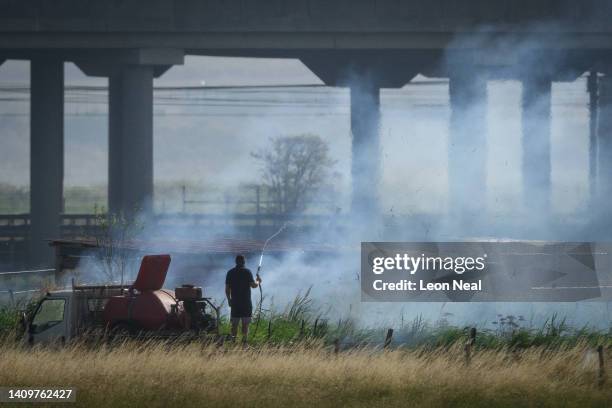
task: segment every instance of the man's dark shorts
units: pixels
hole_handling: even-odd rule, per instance
[[[252,304],[249,299],[249,302],[238,303],[238,304],[234,303],[234,300],[232,300],[231,313],[231,318],[237,318],[252,317]]]

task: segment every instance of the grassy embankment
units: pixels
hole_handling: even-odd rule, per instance
[[[499,319],[497,330],[479,330],[471,361],[466,363],[463,347],[468,330],[443,323],[431,325],[418,319],[396,330],[392,347],[382,351],[381,344],[385,329],[367,330],[358,328],[348,320],[331,323],[313,314],[307,296],[297,298],[283,313],[266,313],[251,340],[251,349],[244,351],[230,343],[220,347],[197,344],[139,343],[125,343],[111,346],[74,344],[63,348],[29,348],[7,340],[0,343],[0,384],[15,386],[77,386],[77,406],[259,406],[263,407],[280,406],[493,406],[612,406],[612,388],[610,380],[599,386],[596,345],[604,345],[607,367],[612,367],[612,338],[609,334],[587,329],[578,330],[565,326],[562,320],[552,318],[540,328],[521,327],[517,318],[507,316]],[[6,309],[0,316],[5,334],[10,333],[15,326],[14,311]],[[340,339],[340,352],[334,352],[334,339]],[[227,323],[221,329],[227,333]]]

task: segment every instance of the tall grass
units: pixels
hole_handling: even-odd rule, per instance
[[[428,349],[447,348],[458,342],[466,341],[470,327],[453,326],[446,320],[429,322],[419,316],[397,327],[379,327],[369,328],[360,326],[353,320],[348,318],[333,320],[314,306],[308,289],[303,295],[299,294],[281,311],[270,309],[263,309],[258,315],[259,307],[255,307],[255,323],[250,326],[249,343],[254,346],[273,345],[292,345],[305,340],[316,340],[329,346],[339,340],[342,349],[368,346],[373,347],[382,345],[387,329],[394,328],[393,340],[391,344],[393,348],[424,348]],[[495,328],[479,327],[475,345],[476,349],[506,349],[519,350],[535,347],[545,347],[551,349],[587,344],[594,347],[600,345],[612,348],[612,329],[605,331],[597,330],[586,326],[577,328],[567,325],[565,319],[553,314],[541,326],[533,326],[518,317],[499,315]],[[17,302],[11,306],[0,306],[0,337],[14,337],[21,328],[19,323],[22,311],[31,314],[36,307],[37,299],[33,298],[28,301]],[[221,316],[220,331],[222,335],[227,335],[230,331],[228,316]]]
[[[464,362],[460,345],[426,351],[422,349],[382,351],[365,348],[335,354],[325,346],[266,347],[244,351],[239,348],[221,348],[191,344],[182,345],[162,343],[126,343],[118,347],[102,346],[94,349],[79,345],[60,348],[21,348],[13,343],[0,346],[0,384],[6,386],[55,387],[77,387],[77,406],[95,407],[102,406],[124,407],[133,406],[166,407],[170,406],[257,407],[291,406],[298,407],[442,406],[472,407],[511,406],[597,406],[604,407],[612,405],[612,389],[611,385],[597,386],[597,360],[592,358],[589,346],[582,344],[552,352],[536,347],[513,354],[505,350],[485,350],[475,353],[469,367]]]
[[[382,350],[385,328],[362,329],[349,319],[331,320],[314,308],[306,291],[282,311],[263,310],[258,330],[250,335],[250,349],[244,350],[237,344],[208,345],[191,341],[90,342],[78,341],[63,347],[29,347],[8,337],[0,342],[0,386],[25,387],[77,387],[77,406],[142,406],[159,407],[176,406],[263,407],[286,406],[356,407],[383,406],[457,406],[461,407],[516,406],[556,407],[561,406],[612,406],[611,381],[598,385],[598,358],[594,345],[604,345],[606,367],[612,367],[612,335],[584,328],[571,328],[559,317],[553,316],[540,327],[525,327],[511,316],[500,316],[496,329],[480,328],[469,365],[465,363],[463,347],[469,328],[451,326],[447,321],[430,323],[419,317],[396,329],[392,348]],[[15,333],[17,310],[6,308],[0,311],[0,324],[5,333]],[[224,334],[230,331],[225,317],[221,329]],[[341,350],[336,354],[334,344],[338,339]]]
[[[273,344],[293,344],[297,341],[307,339],[320,339],[325,344],[332,344],[336,341],[340,341],[342,348],[381,345],[388,328],[394,329],[392,346],[406,348],[424,347],[430,349],[450,346],[467,338],[470,326],[454,326],[445,319],[434,322],[429,322],[419,316],[406,323],[402,321],[400,327],[384,327],[368,328],[360,326],[350,318],[343,318],[333,321],[324,313],[314,307],[307,290],[304,294],[298,294],[290,304],[281,312],[263,308],[259,315],[259,304],[255,309],[255,324],[251,325],[249,340],[252,345]],[[500,350],[505,348],[517,350],[533,347],[545,347],[553,349],[586,343],[591,346],[602,345],[612,348],[612,328],[607,331],[598,330],[587,326],[578,328],[567,325],[565,319],[553,314],[539,326],[534,326],[521,317],[509,315],[499,315],[494,327],[478,327],[478,333],[475,344],[475,348]],[[229,323],[226,317],[221,318],[221,333],[229,333]]]

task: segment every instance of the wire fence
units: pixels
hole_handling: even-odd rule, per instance
[[[267,186],[259,184],[244,184],[231,188],[223,188],[211,186],[181,183],[155,185],[153,208],[158,213],[210,214],[250,214],[257,215],[278,213],[278,203],[274,195]],[[67,187],[64,191],[63,214],[94,214],[104,212],[107,207],[107,186],[98,185],[86,187]],[[30,192],[28,188],[5,185],[0,185],[0,217],[4,215],[20,215],[29,213]],[[336,213],[339,206],[343,204],[342,194],[329,185],[317,192],[316,196],[325,198],[306,199],[304,213],[309,214],[329,214]]]
[[[0,305],[7,305],[13,307],[25,300],[26,301],[36,294],[41,292],[48,282],[48,274],[55,274],[55,269],[49,268],[45,269],[25,270],[0,272]],[[31,278],[36,276],[40,278]]]

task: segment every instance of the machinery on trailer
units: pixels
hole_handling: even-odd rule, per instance
[[[170,262],[170,255],[148,255],[143,258],[136,280],[130,285],[79,285],[73,284],[71,289],[48,292],[39,303],[27,325],[28,329],[27,337],[30,344],[41,344],[67,341],[82,336],[133,336],[144,335],[169,338],[188,334],[198,337],[218,334],[218,309],[209,298],[203,297],[201,288],[190,285],[183,285],[174,290],[162,289]]]

